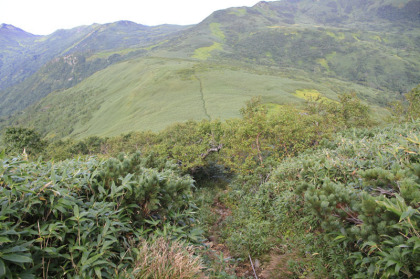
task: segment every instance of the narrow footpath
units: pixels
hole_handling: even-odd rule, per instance
[[[239,263],[234,261],[231,261],[232,257],[230,252],[227,246],[219,241],[221,228],[224,224],[225,219],[232,214],[230,209],[225,205],[216,197],[214,201],[211,209],[214,215],[219,217],[210,230],[210,235],[208,238],[208,242],[204,244],[210,248],[209,253],[214,257],[222,258],[225,259],[225,270],[228,274],[235,275],[239,278],[255,278],[254,272],[251,265],[249,259],[245,259],[244,261]],[[253,259],[253,264],[258,278],[261,279],[270,278],[265,276],[261,265],[258,260]]]
[[[211,121],[211,117],[208,112],[207,109],[206,102],[204,96],[204,92],[202,80],[195,74],[194,73],[194,77],[198,80],[200,89],[201,98],[202,102],[202,106],[204,111],[205,116]]]

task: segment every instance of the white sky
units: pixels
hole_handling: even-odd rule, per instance
[[[44,35],[49,34],[58,29],[68,29],[82,25],[89,25],[95,23],[105,23],[114,22],[120,20],[128,20],[147,25],[172,24],[186,25],[198,23],[216,10],[224,9],[229,7],[248,6],[252,6],[260,1],[257,0],[112,0],[0,0],[0,23],[4,23],[11,24],[33,34]]]

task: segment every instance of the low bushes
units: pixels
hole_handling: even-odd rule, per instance
[[[420,276],[420,240],[419,236],[420,208],[420,126],[418,122],[397,127],[391,126],[372,129],[354,129],[337,135],[335,139],[322,141],[316,150],[308,150],[295,157],[286,159],[282,162],[270,173],[264,176],[253,175],[239,177],[230,186],[230,190],[225,198],[232,211],[232,216],[228,219],[221,234],[231,251],[235,251],[236,256],[244,258],[249,254],[264,258],[267,253],[275,251],[281,254],[293,254],[297,260],[290,259],[290,269],[296,277],[312,274],[316,278],[327,276],[335,278],[415,278]]]
[[[292,161],[285,161],[274,172],[271,182],[275,191],[284,197],[279,191],[289,190],[296,195],[302,216],[307,216],[309,210],[313,212],[318,226],[318,231],[325,241],[342,248],[345,254],[336,255],[344,261],[336,265],[336,271],[341,277],[352,276],[357,278],[378,277],[387,278],[391,277],[406,278],[420,276],[420,240],[419,236],[420,206],[420,147],[418,122],[404,127],[378,128],[368,132],[360,131],[345,134],[324,144],[329,148],[322,148],[299,156]]]
[[[116,278],[122,274],[130,273],[134,267],[140,250],[132,248],[151,232],[161,232],[162,236],[181,239],[196,240],[197,231],[190,234],[194,221],[192,212],[189,208],[192,204],[190,199],[193,182],[190,177],[181,175],[172,164],[156,162],[151,158],[143,158],[137,154],[104,160],[93,158],[69,160],[57,163],[51,162],[28,162],[18,158],[0,158],[0,277],[13,278],[58,277],[79,278]]]

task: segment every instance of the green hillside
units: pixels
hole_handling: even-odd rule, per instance
[[[119,63],[100,71],[73,88],[51,94],[36,105],[18,115],[11,124],[33,126],[52,137],[59,136],[85,137],[92,135],[114,135],[137,130],[160,130],[172,123],[178,121],[209,119],[225,119],[239,116],[239,109],[250,99],[255,96],[262,96],[263,102],[279,104],[302,104],[305,100],[305,96],[298,95],[297,91],[307,90],[319,92],[324,97],[334,99],[343,92],[355,91],[367,96],[380,96],[384,93],[369,88],[326,78],[322,83],[306,78],[297,78],[288,73],[274,70],[270,71],[263,67],[230,66],[189,60],[156,58],[139,58],[137,59]]]
[[[59,30],[48,36],[35,36],[9,25],[7,30],[4,26],[0,30],[0,56],[2,61],[0,65],[0,116],[9,115],[16,111],[20,111],[56,90],[70,88],[95,72],[123,59],[141,55],[145,52],[144,48],[165,40],[172,34],[187,28],[183,26],[165,25],[150,27],[127,21],[118,22],[101,25],[97,24],[75,28],[70,30]]]
[[[55,44],[58,35],[75,32],[63,29],[46,38],[44,51],[50,44],[55,51],[61,48],[61,53],[40,68],[37,72],[22,82],[0,92],[0,115],[4,115],[2,125],[21,125],[34,127],[53,137],[71,136],[82,137],[93,135],[113,135],[136,130],[159,130],[174,122],[192,120],[238,117],[238,109],[253,96],[262,96],[265,103],[301,105],[305,100],[297,91],[315,92],[315,96],[337,99],[340,94],[354,92],[364,101],[375,107],[377,118],[381,118],[382,109],[417,85],[420,78],[420,18],[420,0],[381,1],[305,0],[287,0],[285,1],[261,2],[252,7],[232,8],[215,12],[199,24],[188,27],[165,26],[148,27],[125,21],[110,24],[81,27],[85,35]]]
[[[37,36],[7,24],[0,24],[0,278],[130,278],[185,279],[189,278],[260,279],[293,278],[321,279],[332,278],[412,279],[420,277],[420,0],[282,0],[217,11],[198,24],[191,26],[146,26],[126,21],[59,30],[48,36]]]
[[[245,61],[251,64],[291,68],[303,70],[312,76],[328,76],[364,85],[385,91],[400,93],[406,92],[415,86],[420,78],[420,52],[418,46],[420,42],[419,30],[420,26],[420,1],[394,1],[382,2],[380,6],[377,1],[275,1],[273,2],[261,2],[251,8],[234,8],[215,12],[201,23],[190,30],[183,36],[175,38],[164,46],[167,51],[163,54],[172,57],[192,57],[197,59],[218,61],[227,59]]]

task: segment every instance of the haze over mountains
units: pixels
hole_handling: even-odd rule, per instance
[[[165,25],[152,27],[124,21],[100,25],[83,26],[67,30],[59,30],[48,36],[35,36],[13,26],[5,24],[0,25],[0,107],[1,125],[22,125],[31,126],[52,137],[100,135],[114,135],[134,130],[158,130],[177,121],[236,117],[241,106],[253,96],[261,95],[264,102],[276,104],[291,103],[299,105],[312,96],[336,99],[338,94],[354,91],[364,100],[379,109],[420,83],[420,0],[353,0],[286,0],[273,2],[261,2],[253,7],[232,8],[215,12],[199,24],[192,26]]]

